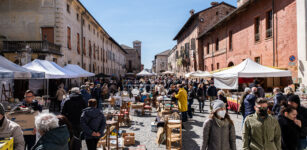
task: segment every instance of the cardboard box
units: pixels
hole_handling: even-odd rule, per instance
[[[7,118],[13,121],[21,126],[24,135],[33,135],[33,131],[35,126],[35,116],[39,114],[39,112],[37,111],[35,111],[31,113],[27,113],[17,112],[19,113],[10,112],[6,114]]]
[[[135,145],[135,134],[133,133],[122,133],[122,136],[124,141],[124,145],[126,146]]]

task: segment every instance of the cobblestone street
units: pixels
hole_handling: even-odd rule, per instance
[[[151,122],[155,121],[155,119],[157,114],[154,110],[151,116],[131,116],[132,123],[131,127],[127,128],[120,128],[125,132],[132,132],[136,134],[135,138],[136,142],[135,146],[140,145],[145,145],[148,150],[164,150],[166,149],[164,144],[159,146],[156,142],[156,132],[151,132]],[[209,115],[209,111],[205,111],[205,113],[199,113],[198,108],[198,102],[194,100],[193,108],[195,108],[195,113],[193,119],[183,124],[185,128],[183,131],[183,150],[199,150],[201,145],[202,139],[202,129],[203,123]],[[237,119],[237,115],[230,111],[230,115],[235,124],[236,133],[237,139],[237,147],[239,150],[242,146],[241,131],[242,133],[242,116],[239,115]],[[208,102],[206,102],[205,110],[209,110]],[[86,146],[84,143],[84,150]]]

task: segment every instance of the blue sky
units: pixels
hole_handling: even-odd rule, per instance
[[[151,68],[154,55],[165,50],[173,48],[176,43],[173,39],[190,16],[189,12],[192,8],[197,12],[209,7],[212,1],[222,2],[222,0],[80,0],[84,5],[109,34],[120,44],[131,46],[134,40],[138,40],[142,41],[142,62],[145,66],[145,68]],[[237,0],[223,0],[225,2],[236,6]]]

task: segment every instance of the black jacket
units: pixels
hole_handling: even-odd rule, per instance
[[[84,109],[80,120],[81,124],[80,124],[82,129],[84,133],[85,139],[89,139],[98,138],[100,137],[93,137],[91,134],[94,132],[98,132],[103,136],[104,131],[106,124],[106,120],[103,113],[97,108],[87,107],[89,108]]]
[[[215,86],[209,86],[207,90],[207,95],[210,96],[217,96],[217,90]]]
[[[298,126],[291,120],[287,118],[282,115],[279,115],[278,117],[278,121],[280,125],[282,137],[282,150],[297,150],[299,141],[300,130],[299,126]]]
[[[275,95],[274,98],[274,104],[272,110],[273,111],[275,115],[279,114],[281,105],[281,101],[284,100],[286,100],[286,97],[281,93],[279,93]]]
[[[189,101],[193,101],[194,98],[196,98],[196,93],[194,88],[190,89],[188,91],[188,99]]]
[[[69,132],[66,126],[62,126],[51,130],[47,132],[43,135],[42,136],[32,148],[32,150],[68,150],[69,148],[68,144],[69,138]]]
[[[80,119],[82,112],[83,109],[86,108],[86,104],[84,100],[83,99],[82,95],[73,93],[69,95],[69,99],[67,99],[64,103],[64,105],[61,113],[65,116],[67,117],[67,118],[72,124],[73,126],[74,124],[79,125],[80,123]]]

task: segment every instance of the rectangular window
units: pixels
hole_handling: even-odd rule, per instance
[[[96,58],[96,47],[94,42],[93,47],[93,56],[95,60]]]
[[[211,65],[211,71],[215,70],[214,69],[214,65],[212,63]]]
[[[261,64],[261,60],[260,57],[255,57],[255,62],[259,64]]]
[[[219,39],[217,37],[216,41],[215,46],[216,44],[216,51],[220,50],[219,49]]]
[[[232,41],[232,34],[233,36],[232,31],[229,31],[229,51],[232,51],[233,48],[232,43],[233,39]]]
[[[194,50],[196,49],[196,43],[194,38],[192,38],[191,41],[191,49]]]
[[[77,12],[76,16],[78,22],[79,20],[79,14]]]
[[[260,17],[256,17],[258,18],[255,18],[255,22],[254,24],[255,30],[254,28],[255,36],[255,41],[259,41],[260,39]]]
[[[91,59],[92,53],[92,49],[91,42],[90,39],[88,45],[89,43],[88,47],[89,45],[89,56]]]
[[[70,13],[70,6],[71,5],[67,4],[67,12]]]
[[[217,69],[219,69],[219,63],[217,63]]]
[[[273,22],[273,15],[272,10],[271,10],[267,12],[266,17],[266,37],[268,38],[272,37]]]
[[[71,49],[71,31],[70,27],[67,27],[67,48],[70,49]]]
[[[211,44],[207,43],[207,54],[211,53],[210,52],[210,45]]]
[[[86,57],[86,50],[85,41],[85,37],[83,37],[83,41],[81,42],[83,42],[82,46],[83,50],[83,53]]]
[[[89,23],[88,26],[88,30],[91,30],[91,27]]]
[[[79,55],[80,53],[80,36],[78,32],[77,34],[77,51]]]
[[[188,58],[189,54],[189,43],[185,43],[185,54]]]

